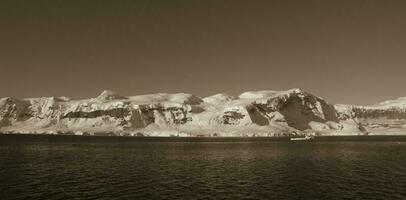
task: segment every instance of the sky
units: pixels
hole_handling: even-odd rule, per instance
[[[172,93],[179,92],[191,93],[203,97],[218,93],[237,95],[248,90],[284,90],[292,88],[299,88],[323,98],[332,103],[372,104],[406,95],[406,0],[263,0],[207,0],[203,1],[183,0],[93,0],[18,0],[0,0],[0,97],[11,96],[15,97],[66,96],[76,98],[96,97],[102,90],[109,89],[126,96],[162,92]]]

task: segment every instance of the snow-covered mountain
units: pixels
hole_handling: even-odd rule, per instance
[[[313,134],[320,135],[354,135],[377,134],[406,134],[406,98],[388,101],[372,106],[334,105],[330,104],[321,98],[298,89],[292,89],[285,91],[255,91],[245,92],[237,97],[226,94],[218,94],[204,98],[185,93],[169,94],[163,93],[125,97],[110,91],[104,91],[96,98],[77,100],[72,100],[66,97],[52,97],[17,99],[8,97],[0,99],[0,133],[34,133],[92,135],[183,136],[272,136]]]

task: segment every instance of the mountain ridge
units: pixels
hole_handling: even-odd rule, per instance
[[[65,97],[46,97],[18,99],[9,97],[0,98],[0,132],[7,133],[73,134],[80,135],[133,135],[156,136],[272,136],[307,135],[367,135],[406,134],[406,97],[401,97],[394,100],[389,100],[376,105],[363,106],[339,104],[330,104],[322,98],[297,88],[284,91],[265,90],[244,92],[237,96],[221,93],[202,98],[188,93],[161,93],[132,96],[123,96],[109,90],[104,90],[98,97],[87,99],[72,99]]]

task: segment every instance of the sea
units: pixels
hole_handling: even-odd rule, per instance
[[[174,138],[152,137],[77,136],[53,135],[0,135],[0,199],[148,199],[313,199],[406,199],[406,136],[317,137],[310,141],[291,141],[287,138]]]

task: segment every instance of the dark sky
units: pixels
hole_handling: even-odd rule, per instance
[[[161,0],[120,1],[86,0],[34,0],[0,0],[0,96],[29,97],[47,96],[94,97],[104,89],[113,90],[123,95],[132,95],[161,92],[185,92],[203,96],[224,92],[236,95],[247,90],[262,90],[266,89],[281,90],[298,87],[320,96],[333,103],[369,104],[406,95],[406,1],[402,0],[296,0],[265,1],[247,0],[211,1]]]

